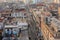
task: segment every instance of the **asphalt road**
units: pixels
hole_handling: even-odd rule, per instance
[[[28,35],[28,31],[26,30],[24,31],[22,31],[21,36],[19,39],[22,40],[29,40]]]

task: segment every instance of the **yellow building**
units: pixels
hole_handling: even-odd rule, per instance
[[[58,8],[58,18],[60,21],[60,5]]]
[[[54,3],[60,3],[60,0],[54,0]]]
[[[58,25],[60,23],[56,18],[52,18],[51,20],[51,24],[49,25],[46,24],[47,20],[45,23],[45,16],[41,16],[41,29],[44,39],[45,40],[60,40],[60,34],[59,29],[59,25]],[[55,21],[54,22],[54,20],[55,20]],[[57,24],[57,23],[58,23],[58,24]]]
[[[48,16],[48,18],[51,14],[51,13],[47,11],[48,12],[42,11],[41,13],[35,8],[33,9],[31,9],[30,12],[34,11],[33,12],[33,14],[36,18],[36,22],[37,20],[39,23],[39,20],[37,14],[39,14],[41,18],[40,22],[41,21],[41,31],[43,35],[44,39],[45,40],[60,40],[60,32],[58,31],[60,28],[60,27],[55,25],[58,25],[53,22],[55,20],[57,20],[60,24],[59,20],[58,20],[55,18],[51,19],[54,20],[50,22],[52,23],[49,25],[46,24],[46,22],[47,22],[45,17]],[[59,28],[59,29],[58,30],[58,28]]]

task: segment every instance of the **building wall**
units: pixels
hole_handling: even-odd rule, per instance
[[[60,0],[0,0],[0,4],[2,2],[11,2],[16,1],[14,2],[21,1],[22,1],[26,3],[26,4],[32,1],[34,1],[31,3],[35,3],[44,2],[48,2],[52,3],[50,2],[59,3],[60,1]]]
[[[26,4],[30,3],[31,0],[24,0],[25,5]]]
[[[35,3],[39,3],[45,1],[43,0],[32,0],[34,4]]]
[[[22,0],[0,0],[0,4],[2,2],[13,2],[24,1]]]
[[[52,34],[50,32],[46,26],[46,24],[45,26],[43,23],[42,23],[41,27],[42,25],[41,29],[45,40],[54,40],[54,38]]]
[[[53,0],[45,0],[42,2],[49,3],[53,3],[55,1]]]
[[[60,21],[60,7],[58,7],[58,18]]]
[[[32,3],[34,4],[35,3],[43,2],[43,0],[24,0],[25,4]]]
[[[54,3],[60,3],[60,0],[54,0]]]
[[[42,17],[41,21],[42,19],[41,24],[41,29],[44,39],[45,40],[54,40],[54,38],[52,34],[51,33],[51,32],[46,24],[44,22]]]

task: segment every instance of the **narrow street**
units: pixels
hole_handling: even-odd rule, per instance
[[[23,30],[19,39],[20,40],[29,40],[28,36],[28,32],[29,31],[25,30],[24,31]]]

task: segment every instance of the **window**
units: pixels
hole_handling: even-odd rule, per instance
[[[53,26],[52,28],[51,28],[53,32],[54,30]]]

